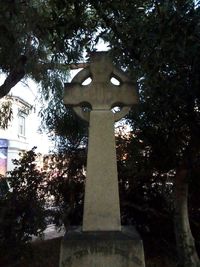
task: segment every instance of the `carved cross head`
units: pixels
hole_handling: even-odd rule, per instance
[[[89,66],[80,71],[72,80],[71,83],[65,83],[64,103],[68,106],[72,106],[77,114],[84,119],[87,120],[89,119],[88,112],[84,112],[83,107],[89,107],[93,110],[111,110],[113,107],[118,106],[120,107],[120,111],[115,114],[115,120],[118,120],[127,114],[131,106],[138,102],[138,97],[134,82],[127,77],[124,72],[114,66],[108,52],[93,52],[90,58],[90,62]],[[91,78],[91,83],[86,85],[82,85],[86,79]],[[114,78],[118,81],[118,85],[112,83],[112,78]]]

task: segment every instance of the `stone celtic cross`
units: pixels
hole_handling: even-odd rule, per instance
[[[72,82],[65,85],[65,90],[64,101],[65,105],[72,106],[78,115],[89,122],[89,138],[87,162],[87,172],[84,204],[83,231],[121,231],[120,213],[118,184],[116,154],[114,130],[114,122],[118,120],[128,113],[130,107],[138,102],[138,98],[134,84],[123,72],[114,66],[108,52],[96,52],[91,55],[89,66],[80,71],[73,79]],[[112,113],[112,107],[118,106],[122,109],[116,113]],[[87,85],[82,84],[89,76],[93,82]],[[119,81],[119,85],[112,84],[111,79],[113,77]],[[83,106],[90,106],[91,110],[85,113]]]

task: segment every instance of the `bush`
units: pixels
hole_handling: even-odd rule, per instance
[[[45,216],[45,212],[44,183],[45,175],[38,170],[37,170],[35,162],[36,157],[35,148],[27,152],[23,153],[22,157],[18,160],[13,161],[15,167],[13,171],[9,172],[9,182],[11,189],[0,198],[0,240],[1,252],[2,252],[9,248],[9,252],[18,253],[23,245],[29,240],[30,240],[32,235],[40,236],[46,227]]]
[[[82,225],[83,209],[83,205],[84,185],[85,179],[83,167],[86,163],[86,154],[84,149],[78,149],[75,151],[68,151],[62,154],[57,154],[52,156],[53,160],[53,165],[48,161],[47,180],[47,185],[49,194],[54,197],[53,198],[52,204],[55,208],[52,213],[53,221],[54,224],[59,227],[64,224],[67,229],[71,225]]]

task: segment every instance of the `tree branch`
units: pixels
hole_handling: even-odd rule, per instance
[[[27,59],[27,57],[23,55],[21,55],[15,67],[12,69],[2,85],[0,87],[0,98],[1,98],[7,95],[10,91],[25,75],[25,67]],[[50,70],[57,69],[69,68],[71,70],[75,70],[81,68],[85,68],[89,66],[89,63],[85,63],[69,64],[70,65],[62,64],[44,63],[46,62],[39,64],[38,65],[38,70],[42,69],[42,67],[46,67],[45,68]]]
[[[76,64],[70,64],[69,67],[72,71],[73,70],[81,68],[85,68],[89,66],[89,63],[78,63]]]
[[[22,55],[21,55],[14,68],[12,69],[2,85],[0,87],[0,98],[1,98],[8,94],[12,88],[13,87],[25,76],[25,65],[27,60],[26,56]]]
[[[89,66],[89,63],[84,62],[68,64],[56,63],[43,62],[39,62],[38,66],[38,70],[40,70],[44,68],[50,70],[56,70],[54,69],[63,70],[74,70],[82,68],[85,68]]]

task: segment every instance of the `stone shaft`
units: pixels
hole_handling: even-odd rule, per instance
[[[114,130],[114,114],[109,110],[92,110],[90,113],[89,142],[88,148],[87,169],[87,175],[85,191],[84,211],[83,226],[83,231],[120,231],[121,229],[119,200],[118,183],[117,171],[116,154]]]

